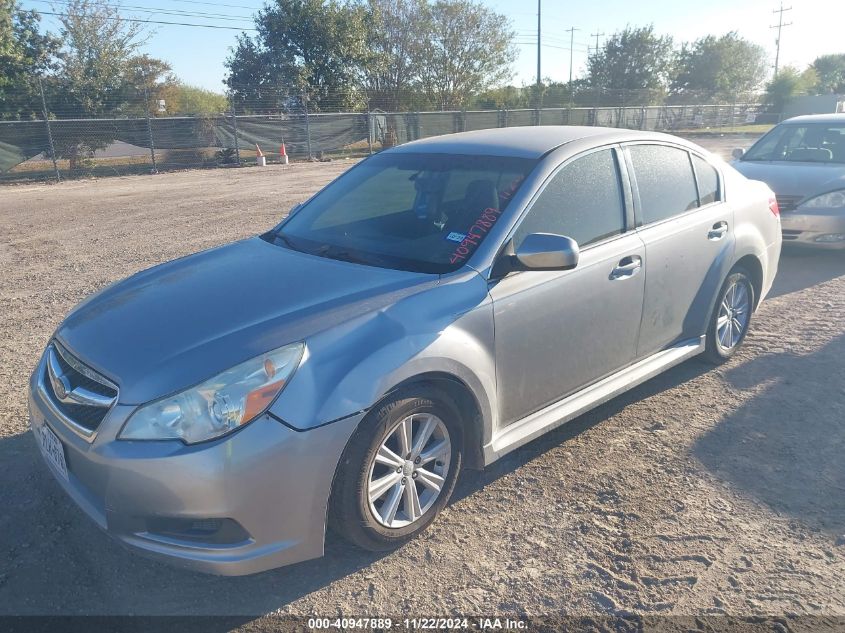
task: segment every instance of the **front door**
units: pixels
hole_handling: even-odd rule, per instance
[[[642,309],[645,276],[641,271],[645,254],[642,242],[635,231],[626,231],[626,217],[615,150],[603,149],[570,160],[551,176],[517,228],[513,238],[516,249],[527,234],[535,233],[556,233],[574,238],[582,249],[578,267],[568,271],[522,271],[491,282],[490,293],[493,301],[500,426],[512,423],[631,363],[635,356]]]

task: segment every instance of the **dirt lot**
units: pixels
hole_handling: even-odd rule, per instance
[[[387,556],[367,554],[332,539],[325,558],[246,578],[222,578],[193,574],[145,560],[108,539],[69,501],[49,474],[26,427],[25,381],[59,319],[79,300],[107,283],[156,263],[257,232],[271,225],[290,206],[346,167],[345,163],[180,174],[0,188],[0,482],[0,614],[226,614],[243,616],[243,623],[272,612],[373,615],[474,613],[591,614],[630,612],[669,614],[845,614],[845,253],[785,255],[774,291],[755,317],[747,343],[736,359],[717,370],[692,360],[520,450],[483,472],[462,478],[454,501],[424,537]]]

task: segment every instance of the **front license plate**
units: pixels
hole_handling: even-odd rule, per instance
[[[62,478],[66,481],[68,480],[68,474],[64,452],[64,448],[60,440],[50,428],[44,423],[36,431],[40,446],[45,457],[54,467]]]

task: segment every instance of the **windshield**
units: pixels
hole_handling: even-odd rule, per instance
[[[786,124],[777,126],[751,147],[740,160],[747,161],[779,161],[837,163],[845,163],[845,124],[811,123],[813,124]]]
[[[278,228],[272,237],[290,248],[322,256],[384,267],[431,273],[443,273],[455,270],[465,263],[498,220],[525,178],[537,161],[517,158],[442,154],[385,153],[373,156],[349,171],[322,190]]]

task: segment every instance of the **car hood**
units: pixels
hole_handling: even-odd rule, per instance
[[[79,358],[120,385],[120,401],[125,404],[140,404],[186,388],[250,358],[383,307],[437,284],[438,276],[377,268],[305,254],[277,246],[256,237],[192,255],[154,267],[107,287],[78,306],[58,328],[56,335]]]
[[[764,181],[777,195],[804,197],[824,193],[836,189],[845,188],[845,165],[839,164],[825,164],[801,162],[769,161],[764,162],[738,160],[733,162],[732,166],[749,179]]]

